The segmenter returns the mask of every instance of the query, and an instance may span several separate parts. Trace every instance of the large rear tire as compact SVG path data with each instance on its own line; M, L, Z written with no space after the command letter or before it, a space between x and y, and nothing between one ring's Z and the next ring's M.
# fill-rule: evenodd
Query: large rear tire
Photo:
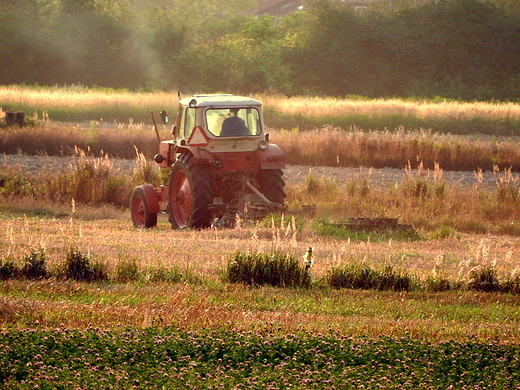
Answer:
M283 178L283 173L281 169L260 169L257 176L257 180L259 184L261 192L272 202L278 203L284 205L286 194L284 189L285 185L285 182Z
M183 229L192 227L197 228L205 228L210 226L210 214L208 207L212 200L212 190L210 174L206 166L192 163L191 159L191 155L186 154L181 156L173 165L170 173L169 182L168 200L169 206L169 219L173 229Z
M137 187L133 190L130 202L131 212L132 221L135 227L140 228L154 228L157 224L157 213L151 213L149 204L144 191L142 187Z

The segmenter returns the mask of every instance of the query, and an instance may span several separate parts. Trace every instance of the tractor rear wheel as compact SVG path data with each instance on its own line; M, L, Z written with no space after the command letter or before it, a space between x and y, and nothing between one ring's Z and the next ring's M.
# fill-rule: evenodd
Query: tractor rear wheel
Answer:
M198 228L205 228L210 226L210 214L208 207L212 200L212 190L210 174L206 166L192 163L192 155L184 154L173 165L170 173L169 182L168 198L169 208L169 219L173 229L181 229L193 227Z
M285 181L283 179L283 173L281 169L260 169L257 176L257 180L260 187L260 191L272 202L278 203L284 205L286 194L284 190L285 185Z
M154 228L157 224L157 213L150 213L150 207L144 191L142 187L136 187L132 193L130 204L131 208L131 213L132 221L135 227L140 228Z

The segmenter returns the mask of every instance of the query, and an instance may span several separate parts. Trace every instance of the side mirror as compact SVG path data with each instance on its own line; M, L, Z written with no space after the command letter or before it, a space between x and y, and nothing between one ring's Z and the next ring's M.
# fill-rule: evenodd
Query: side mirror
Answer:
M177 125L173 125L172 130L172 134L175 140L176 139L178 138L178 127Z
M160 116L164 124L168 124L169 123L169 119L167 114L164 110L160 112Z
M265 141L269 143L270 141L270 135L269 133L265 133Z

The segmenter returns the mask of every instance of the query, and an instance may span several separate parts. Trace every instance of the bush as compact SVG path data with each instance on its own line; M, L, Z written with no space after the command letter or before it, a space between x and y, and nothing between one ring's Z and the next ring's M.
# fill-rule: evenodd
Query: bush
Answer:
M279 252L273 254L259 253L254 254L238 252L228 261L227 275L230 282L257 286L264 285L269 285L283 287L310 287L311 283L310 275L303 265L303 262L290 255Z

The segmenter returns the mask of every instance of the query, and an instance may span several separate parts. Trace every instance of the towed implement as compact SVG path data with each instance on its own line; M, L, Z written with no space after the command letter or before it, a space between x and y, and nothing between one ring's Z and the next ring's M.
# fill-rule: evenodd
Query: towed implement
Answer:
M136 187L132 194L130 207L133 225L140 228L151 228L157 225L157 215L164 210L169 216L169 221L173 229L220 227L232 227L238 218L244 221L262 219L270 213L301 214L315 214L315 206L303 206L302 210L292 211L285 206L285 184L282 171L285 167L285 156L281 148L269 142L269 134L264 131L264 127L261 102L251 98L224 94L180 97L176 123L172 127L173 140L160 141L159 152L153 159L160 166L161 184L158 189L148 183ZM168 115L163 110L160 114L164 124L171 123Z

